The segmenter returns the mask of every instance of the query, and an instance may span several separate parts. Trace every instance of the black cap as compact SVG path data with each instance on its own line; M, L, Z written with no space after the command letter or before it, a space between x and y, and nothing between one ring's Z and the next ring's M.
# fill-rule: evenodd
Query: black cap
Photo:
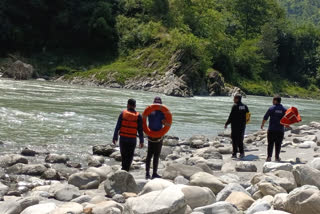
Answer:
M281 100L281 96L279 95L274 95L273 100L276 100L280 105L282 98Z
M136 100L134 99L129 99L128 101L128 105L132 106L136 106Z
M242 99L242 94L238 93L234 95L234 99L235 98L239 99L240 102Z

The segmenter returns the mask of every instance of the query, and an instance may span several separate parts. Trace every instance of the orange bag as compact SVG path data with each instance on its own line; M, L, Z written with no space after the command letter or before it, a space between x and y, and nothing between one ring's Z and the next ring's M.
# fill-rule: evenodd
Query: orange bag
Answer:
M286 111L285 116L281 119L280 123L285 126L289 126L295 123L298 123L302 121L301 116L300 116L297 108L293 107L290 108Z
M160 138L164 136L169 130L171 126L172 122L172 115L168 108L164 105L154 104L149 106L145 109L145 110L142 115L143 119L143 127L144 133L148 136L152 138ZM148 116L154 111L160 111L164 114L165 118L165 121L164 126L161 130L157 131L151 131L147 124L147 120Z

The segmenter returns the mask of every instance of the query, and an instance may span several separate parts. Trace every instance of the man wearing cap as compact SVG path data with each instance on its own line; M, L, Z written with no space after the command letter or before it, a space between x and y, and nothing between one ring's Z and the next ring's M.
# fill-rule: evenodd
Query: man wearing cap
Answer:
M272 159L273 148L275 144L275 160L279 162L280 160L281 162L280 156L281 146L284 136L284 127L280 122L281 120L284 116L287 110L281 103L281 97L277 95L275 95L273 99L273 106L270 107L266 113L264 117L261 125L261 129L263 129L265 124L270 117L267 137L268 139L268 153L267 160L265 161L270 162Z
M144 143L143 129L142 120L142 116L135 110L136 106L136 101L133 99L129 99L127 105L127 109L123 111L120 115L114 132L113 141L114 145L118 141L118 137L120 134L120 149L122 160L122 170L129 171L132 163L137 142L137 132L140 140L140 148L142 148Z
M225 129L227 128L230 123L231 125L231 136L232 140L233 150L232 158L237 158L237 154L239 150L240 153L240 158L244 158L245 156L243 143L246 125L247 120L246 116L249 111L248 107L244 104L242 102L242 95L237 93L234 97L234 104L228 119L225 125Z
M163 140L163 136L162 138L154 138L148 137L148 149L146 161L146 179L162 178L157 174L159 160L162 147ZM154 131L158 131L162 129L165 118L164 114L160 111L153 111L148 117L149 126L150 130ZM154 102L153 104L160 105L162 104L162 101L160 97L155 97ZM151 160L153 156L153 173L151 178L150 176L150 170Z

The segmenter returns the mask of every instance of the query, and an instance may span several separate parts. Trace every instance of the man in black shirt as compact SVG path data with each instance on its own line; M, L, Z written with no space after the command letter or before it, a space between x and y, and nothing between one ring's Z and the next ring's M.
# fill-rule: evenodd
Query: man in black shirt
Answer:
M232 158L237 158L237 153L239 148L240 156L240 158L244 158L244 148L243 143L246 125L247 119L247 113L249 113L249 109L246 105L242 103L242 95L237 93L234 97L234 104L228 119L225 125L226 129L230 123L231 125L231 131L232 129L231 136L232 140L233 150Z

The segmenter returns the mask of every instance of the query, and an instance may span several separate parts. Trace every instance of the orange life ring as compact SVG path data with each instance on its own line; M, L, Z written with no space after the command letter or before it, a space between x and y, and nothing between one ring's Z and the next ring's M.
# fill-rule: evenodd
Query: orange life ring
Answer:
M153 105L148 106L145 110L142 115L143 119L143 127L144 133L148 136L152 138L160 138L162 137L170 130L172 122L172 115L169 109L164 105L157 104L153 104ZM151 131L147 124L147 120L148 116L154 111L160 111L164 114L165 118L165 121L164 126L161 130L157 131Z

